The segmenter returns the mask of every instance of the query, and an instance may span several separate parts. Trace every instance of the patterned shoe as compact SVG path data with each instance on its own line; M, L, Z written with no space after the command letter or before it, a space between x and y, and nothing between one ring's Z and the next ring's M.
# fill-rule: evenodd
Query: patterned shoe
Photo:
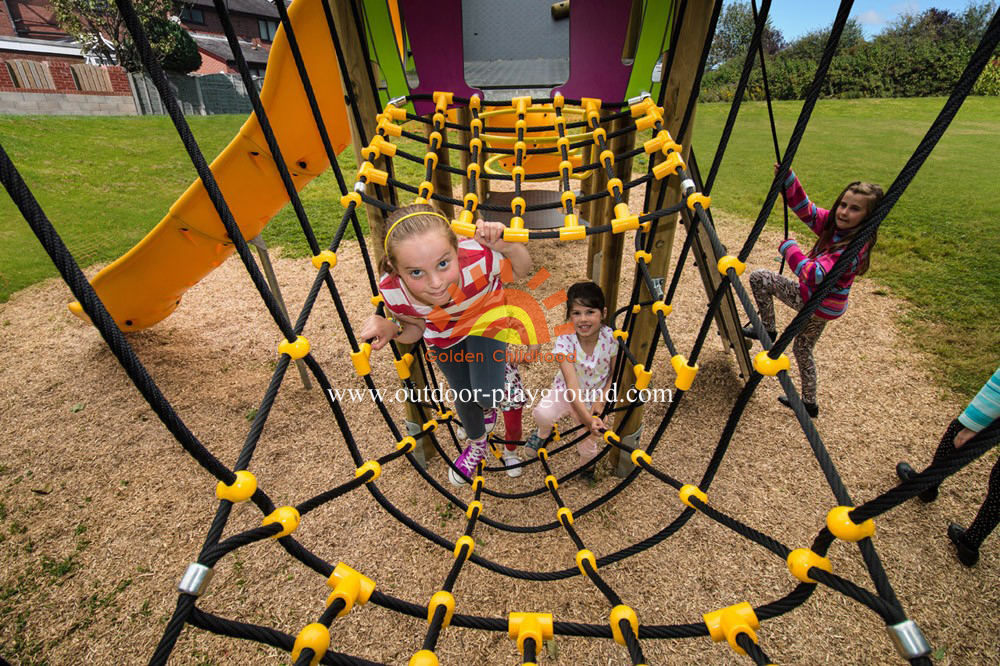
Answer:
M479 464L490 450L487 438L484 436L480 441L470 441L466 448L455 461L455 467L459 469L466 478L470 479L474 476L476 469ZM461 485L469 483L466 479L456 473L454 469L449 468L448 472L449 480L453 485Z
M484 410L484 415L485 433L488 435L494 431L498 418L498 409L492 409Z
M507 466L506 472L509 477L514 478L521 476L523 467L518 466L522 461L515 451L505 450L502 455L502 459L506 468Z
M525 442L525 449L532 452L532 453L536 458L538 450L544 446L544 440L537 435L536 431L529 436Z

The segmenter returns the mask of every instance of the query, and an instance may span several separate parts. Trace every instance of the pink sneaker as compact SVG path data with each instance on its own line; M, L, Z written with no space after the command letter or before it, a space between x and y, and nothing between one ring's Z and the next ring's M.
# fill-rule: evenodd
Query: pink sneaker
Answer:
M488 435L494 431L498 418L498 410L494 408L495 409L489 409L484 412L485 433Z
M455 467L459 469L464 475L470 479L474 476L477 467L489 451L488 439L484 436L480 441L470 441L466 448L455 461ZM448 473L449 481L454 485L460 485L467 484L468 481L449 467Z

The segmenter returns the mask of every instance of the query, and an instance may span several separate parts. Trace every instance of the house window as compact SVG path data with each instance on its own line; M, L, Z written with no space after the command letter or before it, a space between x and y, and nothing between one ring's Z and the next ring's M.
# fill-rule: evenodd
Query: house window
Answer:
M206 24L205 23L203 10L190 7L185 7L181 9L180 18L184 22L202 25Z
M273 42L279 24L277 21L258 19L260 36L263 41Z

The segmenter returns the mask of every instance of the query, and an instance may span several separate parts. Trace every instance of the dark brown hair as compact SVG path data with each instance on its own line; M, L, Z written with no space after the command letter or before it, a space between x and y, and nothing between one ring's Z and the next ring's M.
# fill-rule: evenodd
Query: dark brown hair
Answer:
M825 226L814 245L807 255L812 259L820 254L835 251L843 248L850 244L859 234L862 228L882 199L884 195L882 188L877 184L855 181L847 185L837 198L830 210L829 217ZM849 192L865 197L868 201L868 206L865 217L858 225L848 231L841 240L833 243L833 237L837 231L836 220L836 213L844 197ZM856 275L863 275L870 268L870 258L877 241L877 230L871 236L866 248L860 253Z
M399 208L388 217L387 222L389 231L384 246L385 252L378 262L378 269L380 274L395 273L396 251L400 243L409 238L429 232L436 231L446 236L456 253L458 249L458 241L448 221L429 204L413 204ZM394 223L402 219L400 223L393 228Z
M570 286L567 291L566 312L566 319L569 320L571 315L571 311L574 304L603 311L605 307L605 296L600 286L593 282L579 282Z

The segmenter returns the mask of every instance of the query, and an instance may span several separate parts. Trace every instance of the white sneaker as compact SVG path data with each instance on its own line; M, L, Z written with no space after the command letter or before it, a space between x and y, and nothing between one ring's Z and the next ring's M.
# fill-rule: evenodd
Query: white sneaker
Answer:
M475 473L476 469L479 464L490 450L487 438L485 436L479 441L470 441L466 448L455 461L455 467L459 469L465 476L471 479ZM449 481L454 485L463 485L469 483L458 474L450 466L448 472Z
M521 476L523 467L519 466L514 467L514 465L519 465L522 461L515 451L510 451L505 448L501 458L507 468L506 472L509 477L514 478Z

